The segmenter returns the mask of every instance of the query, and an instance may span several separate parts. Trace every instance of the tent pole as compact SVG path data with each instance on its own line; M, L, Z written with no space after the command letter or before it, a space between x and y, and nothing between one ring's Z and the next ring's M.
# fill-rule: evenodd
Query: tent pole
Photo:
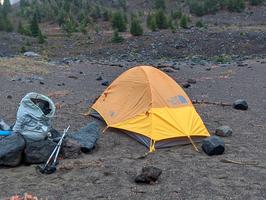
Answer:
M197 147L190 136L188 136L189 139L195 150L195 151L199 152L198 148Z

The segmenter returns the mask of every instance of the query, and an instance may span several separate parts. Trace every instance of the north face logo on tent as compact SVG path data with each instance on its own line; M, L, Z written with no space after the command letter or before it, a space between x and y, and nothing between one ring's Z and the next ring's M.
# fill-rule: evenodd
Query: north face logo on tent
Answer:
M176 95L178 96L174 96L169 99L168 98L168 102L172 105L187 104L188 104L187 100L185 99L186 98L180 95Z
M111 117L114 117L116 113L114 111L110 111L109 114Z

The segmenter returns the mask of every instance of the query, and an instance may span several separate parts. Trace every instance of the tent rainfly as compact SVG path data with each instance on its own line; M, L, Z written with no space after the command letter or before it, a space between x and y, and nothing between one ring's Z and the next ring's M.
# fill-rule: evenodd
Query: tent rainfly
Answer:
M182 88L171 78L160 70L150 66L138 66L128 70L122 74L107 88L93 105L92 108L99 113L106 123L108 127L116 128L124 130L128 134L148 147L151 152L158 148L167 147L182 143L187 143L191 142L196 149L193 141L209 136L208 131L189 98Z

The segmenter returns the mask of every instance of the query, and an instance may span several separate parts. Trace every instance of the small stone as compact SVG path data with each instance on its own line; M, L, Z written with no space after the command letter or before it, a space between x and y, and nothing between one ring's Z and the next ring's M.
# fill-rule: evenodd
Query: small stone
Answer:
M215 132L215 134L219 136L226 137L231 136L233 131L232 130L229 126L221 126L217 128Z
M71 76L68 76L68 78L74 79L78 79L78 77L73 75L69 75Z
M109 81L104 81L101 85L105 86L109 86Z
M246 101L247 100L241 99L236 100L233 104L233 108L237 109L238 110L247 110L248 109L248 105Z
M138 183L142 183L151 184L157 181L161 174L162 174L162 170L156 167L150 166L146 167L143 167L142 170L141 174L140 174L135 178L135 182Z
M223 140L217 136L213 136L209 137L203 140L202 147L203 151L208 155L210 156L215 155L220 155L224 153L225 149L225 145Z
M25 52L23 55L26 57L32 57L32 58L36 57L40 57L40 55L34 52L28 51L29 52Z
M249 65L241 62L238 62L237 65L239 67L244 67Z
M95 79L98 81L104 80L102 78L102 77L103 76L100 76Z
M169 67L167 67L162 69L164 70L162 71L170 73L175 72L175 70Z
M189 79L188 78L187 83L192 84L196 84L196 80L194 79Z
M191 84L187 83L183 83L185 84L182 84L183 88L187 88L191 87Z

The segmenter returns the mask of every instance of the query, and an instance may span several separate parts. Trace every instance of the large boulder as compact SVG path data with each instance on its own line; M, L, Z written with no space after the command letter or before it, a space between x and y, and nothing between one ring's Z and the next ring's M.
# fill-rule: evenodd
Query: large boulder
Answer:
M14 133L11 135L0 139L0 165L14 167L19 165L22 159L23 151L25 147L25 141L23 137L18 133Z
M233 104L233 107L238 110L247 110L248 109L248 105L246 101L247 100L241 99L236 100Z
M135 178L135 182L138 183L144 183L149 184L153 183L157 181L162 172L162 170L156 167L150 166L146 167L144 167L142 168L142 172Z
M212 136L210 137L209 137L203 140L202 147L203 150L206 154L210 156L214 155L218 155L223 154L223 153L225 150L225 144L223 140L217 136Z
M99 137L100 128L100 124L96 122L91 122L86 126L82 128L77 132L73 133L69 138L71 138L75 140L79 143L81 147L81 151L84 153L88 153L94 148Z
M30 140L26 140L26 147L24 151L24 159L25 163L30 164L34 164L45 163L48 159L57 144L54 142L48 139L45 140L35 141Z

